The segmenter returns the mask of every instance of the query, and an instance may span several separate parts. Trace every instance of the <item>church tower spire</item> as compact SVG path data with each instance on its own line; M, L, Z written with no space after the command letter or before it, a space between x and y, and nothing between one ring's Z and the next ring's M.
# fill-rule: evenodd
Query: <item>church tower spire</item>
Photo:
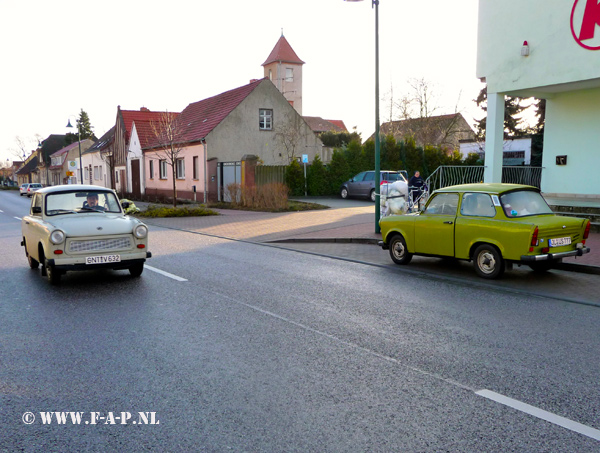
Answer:
M306 63L300 59L290 45L284 36L282 28L282 34L275 46L266 60L262 65L264 68L264 76L269 78L300 115L302 115L302 65Z

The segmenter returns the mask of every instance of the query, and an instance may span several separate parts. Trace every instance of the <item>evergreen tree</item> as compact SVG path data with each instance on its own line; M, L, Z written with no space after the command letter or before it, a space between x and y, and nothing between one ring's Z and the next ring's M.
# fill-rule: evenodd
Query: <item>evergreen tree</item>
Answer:
M295 159L286 167L285 178L286 184L290 191L290 196L300 196L304 195L305 184L303 170L299 162Z
M326 169L318 155L317 155L307 170L307 180L308 194L314 196L326 195L328 193L327 174Z
M93 132L93 127L91 124L88 114L82 109L81 109L79 117L76 121L76 132L70 132L66 134L65 141L67 145L78 141L80 136L82 141L89 138L95 141L98 141Z
M521 128L522 119L517 117L527 108L522 105L523 98L510 96L505 96L504 123L504 132L510 137L517 137L525 135L527 131ZM476 100L475 101L478 107L487 112L487 85L480 92ZM476 121L476 134L481 139L485 138L486 124L487 117L483 117L482 119Z
M333 153L331 161L329 165L329 194L339 194L340 188L343 183L353 176L350 171L350 168L343 153L336 149Z

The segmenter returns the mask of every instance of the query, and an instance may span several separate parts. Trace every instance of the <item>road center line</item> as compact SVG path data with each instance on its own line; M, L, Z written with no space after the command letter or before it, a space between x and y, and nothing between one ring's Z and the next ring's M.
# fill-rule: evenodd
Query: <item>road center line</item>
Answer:
M19 217L13 217L18 220L23 220Z
M600 430L593 428L533 406L486 389L474 392L478 395L541 419L578 433L596 440L600 440Z
M153 267L148 265L144 265L145 269L155 272L175 280L178 281L185 282L183 281L188 281L187 279L180 277L162 270Z

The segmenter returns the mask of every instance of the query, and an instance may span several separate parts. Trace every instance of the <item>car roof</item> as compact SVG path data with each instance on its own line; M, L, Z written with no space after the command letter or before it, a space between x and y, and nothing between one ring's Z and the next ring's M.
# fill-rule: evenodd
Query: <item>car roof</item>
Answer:
M113 190L105 187L93 185L73 184L69 184L65 185L59 185L47 187L40 190L37 192L45 194L47 193L64 192L82 191L105 192L110 192L114 193Z
M436 190L436 192L481 192L497 194L518 190L531 190L540 192L540 189L534 186L517 184L497 183L479 183L475 184L466 184L450 186Z

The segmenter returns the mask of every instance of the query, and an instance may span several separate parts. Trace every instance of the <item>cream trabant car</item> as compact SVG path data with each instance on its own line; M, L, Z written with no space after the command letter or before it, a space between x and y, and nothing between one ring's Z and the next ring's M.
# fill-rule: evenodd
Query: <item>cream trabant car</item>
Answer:
M42 263L42 274L53 284L59 283L62 274L68 271L85 270L102 268L115 269L128 269L132 276L136 277L142 274L145 260L151 257L148 247L148 227L136 218L126 216L116 194L113 190L98 186L86 185L60 185L42 189L33 194L29 215L22 218L22 243L31 268L36 269Z

